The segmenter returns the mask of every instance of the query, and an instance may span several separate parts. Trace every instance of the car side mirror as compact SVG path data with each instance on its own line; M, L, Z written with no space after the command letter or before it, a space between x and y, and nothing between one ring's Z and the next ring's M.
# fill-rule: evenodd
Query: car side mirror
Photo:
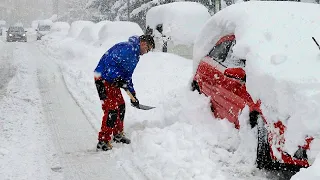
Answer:
M246 81L246 73L243 68L228 68L224 71L224 75L228 77L241 80Z

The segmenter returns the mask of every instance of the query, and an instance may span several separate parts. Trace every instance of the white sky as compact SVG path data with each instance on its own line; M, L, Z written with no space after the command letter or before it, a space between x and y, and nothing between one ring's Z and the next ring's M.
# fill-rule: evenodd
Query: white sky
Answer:
M51 16L53 12L53 5L52 0L1 0L0 3L0 19L6 20L9 24L15 23L19 21L23 23L26 27L31 25L31 21L35 19L47 18L51 17Z

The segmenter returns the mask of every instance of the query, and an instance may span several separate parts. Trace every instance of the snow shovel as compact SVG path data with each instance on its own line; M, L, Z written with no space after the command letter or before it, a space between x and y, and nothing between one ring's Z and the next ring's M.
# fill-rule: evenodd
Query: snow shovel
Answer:
M135 107L142 110L149 110L155 108L155 107L145 105L139 104L139 107ZM129 96L132 101L135 102L136 100L134 96L133 96L129 90L126 90L126 92Z

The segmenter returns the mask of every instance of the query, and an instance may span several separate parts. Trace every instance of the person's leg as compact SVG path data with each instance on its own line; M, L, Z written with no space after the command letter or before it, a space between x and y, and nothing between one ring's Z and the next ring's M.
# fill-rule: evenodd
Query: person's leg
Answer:
M115 127L113 133L115 135L119 134L119 133L123 132L123 125L125 114L125 104L122 104L118 106L118 110L119 109L117 118Z
M126 109L124 100L120 90L119 88L119 93L117 97L118 111L119 109L116 124L116 125L113 132L114 136L114 141L116 142L120 142L128 144L130 144L131 140L126 137L125 138L124 131L124 123L125 113Z
M116 101L116 96L114 96L113 88L107 83L103 80L99 79L95 81L97 89L102 105L102 109L104 113L102 120L101 129L98 135L98 138L99 142L97 146L98 149L107 150L111 149L112 147L110 143L112 133L117 119L118 113Z

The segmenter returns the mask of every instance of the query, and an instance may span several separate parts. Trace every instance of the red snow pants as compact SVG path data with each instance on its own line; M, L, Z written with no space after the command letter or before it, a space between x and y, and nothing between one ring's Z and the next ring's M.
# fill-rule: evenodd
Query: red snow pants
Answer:
M100 78L98 79L95 78L95 82L96 86L102 105L102 109L104 113L103 117L102 118L102 122L101 129L98 135L98 140L100 141L104 141L106 142L111 140L111 134L115 135L123 131L123 125L125 114L125 104L120 88L111 85L111 84Z

